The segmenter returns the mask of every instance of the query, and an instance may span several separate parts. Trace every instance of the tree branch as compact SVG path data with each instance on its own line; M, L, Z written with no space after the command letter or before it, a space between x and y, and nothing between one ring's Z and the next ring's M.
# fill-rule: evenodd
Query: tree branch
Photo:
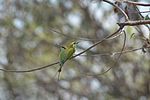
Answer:
M109 53L100 53L89 55L80 55L83 56L108 56L120 54L121 52L113 52ZM123 52L122 50L122 54L129 53L143 49L143 47L139 47L141 48L130 49L132 50L125 50Z
M26 70L13 70L1 69L0 70L5 72L9 72L22 73L31 72L43 69L47 68L54 65L59 64L59 62L57 62L44 66L32 69Z
M136 21L129 21L120 23L116 23L120 26L134 26L141 25L150 24L150 20L138 20Z

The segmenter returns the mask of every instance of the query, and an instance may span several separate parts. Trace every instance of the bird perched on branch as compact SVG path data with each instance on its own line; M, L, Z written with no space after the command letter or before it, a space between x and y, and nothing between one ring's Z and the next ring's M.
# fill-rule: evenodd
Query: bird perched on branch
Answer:
M60 66L60 67L58 71L59 75L58 74L58 78L59 80L60 73L64 64L67 60L70 60L73 56L74 52L75 54L76 44L78 44L78 42L71 42L67 47L61 46L61 50L59 56L59 58L60 62L59 60Z

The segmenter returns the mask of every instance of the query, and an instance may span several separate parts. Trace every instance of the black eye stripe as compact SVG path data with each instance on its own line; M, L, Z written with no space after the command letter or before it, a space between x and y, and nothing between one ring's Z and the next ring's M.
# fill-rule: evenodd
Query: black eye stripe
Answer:
M60 46L65 49L67 49L63 46Z

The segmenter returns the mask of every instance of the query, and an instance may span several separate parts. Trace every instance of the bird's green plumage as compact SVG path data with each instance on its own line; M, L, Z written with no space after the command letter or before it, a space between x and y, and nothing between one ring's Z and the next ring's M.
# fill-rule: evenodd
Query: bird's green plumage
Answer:
M66 48L62 47L61 46L60 56L59 54L60 60L60 66L64 66L62 65L66 62L67 58Z

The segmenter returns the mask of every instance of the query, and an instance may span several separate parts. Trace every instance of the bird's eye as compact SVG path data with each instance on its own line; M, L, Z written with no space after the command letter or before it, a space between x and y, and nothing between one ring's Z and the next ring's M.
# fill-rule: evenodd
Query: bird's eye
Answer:
M66 47L62 46L61 47L61 48L66 49Z

